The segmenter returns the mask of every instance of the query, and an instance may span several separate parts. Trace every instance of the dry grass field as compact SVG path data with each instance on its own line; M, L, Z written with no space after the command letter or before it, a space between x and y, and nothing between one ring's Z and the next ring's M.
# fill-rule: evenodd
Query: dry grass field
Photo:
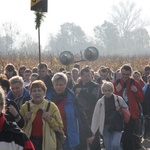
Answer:
M90 61L85 61L79 62L80 65L82 69L82 67L87 65L91 67L94 71L96 71L98 70L100 66L104 66L108 67L112 70L115 71L120 68L123 64L129 64L132 66L133 70L143 71L145 65L149 65L150 63L150 57L148 56L140 56L128 57L108 56L104 56L102 57L98 57L100 58L95 61L89 62ZM24 65L28 68L32 69L32 67L36 67L37 66L39 62L39 58L38 56L28 55L25 56L15 55L16 54L8 56L0 56L0 61L1 71L3 71L5 66L7 63L11 63L14 64L17 69L22 65ZM47 63L49 68L51 68L53 72L57 72L60 67L62 67L66 68L67 67L61 64L60 65L59 59L58 57L52 56L48 55L50 56L42 56L41 58L41 62L43 62ZM71 69L73 65L72 63L69 67ZM76 58L75 61L81 59Z

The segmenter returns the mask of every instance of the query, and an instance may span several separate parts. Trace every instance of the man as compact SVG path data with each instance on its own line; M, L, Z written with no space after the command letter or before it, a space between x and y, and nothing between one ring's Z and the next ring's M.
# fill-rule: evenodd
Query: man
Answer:
M9 79L10 85L10 89L11 89L8 93L7 97L8 99L13 100L17 103L19 110L20 108L25 102L26 101L30 100L30 98L31 98L29 93L27 89L25 89L23 85L24 85L24 81L23 81L22 77L18 76L15 76Z
M141 139L133 135L134 132L134 127L136 119L138 119L140 115L140 111L138 103L139 103L143 102L144 98L144 92L143 94L142 89L140 85L140 84L133 79L130 78L132 71L132 69L130 65L123 65L121 68L121 72L122 76L121 78L114 82L115 92L116 95L122 96L126 103L128 104L131 115L131 117L128 123L126 124L125 125L125 129L122 138L123 150L137 150L141 148L140 140Z
M48 74L48 67L46 63L43 62L39 64L38 67L38 73L39 77L38 75L37 80L41 80L46 84L47 90L46 95L46 99L51 100L52 96L52 92L51 94L53 86L52 83L51 78Z
M15 124L11 122L7 122L6 118L5 117L5 95L3 90L0 86L0 150L10 150L8 149L15 150L35 150L35 149L32 143L24 132Z
M91 75L91 71L90 71L89 67L85 67L87 68L83 68L80 73L81 77L81 79L78 84L76 84L73 88L73 90L78 98L79 102L82 106L86 114L90 124L91 124L93 112L99 96L100 88L98 84L92 81ZM79 127L80 139L80 144L78 148L77 146L77 150L86 150L86 138L84 133L85 133L84 129L81 127ZM90 144L90 149L93 150L99 150L100 148L100 141L99 136L96 135L95 139L91 145Z

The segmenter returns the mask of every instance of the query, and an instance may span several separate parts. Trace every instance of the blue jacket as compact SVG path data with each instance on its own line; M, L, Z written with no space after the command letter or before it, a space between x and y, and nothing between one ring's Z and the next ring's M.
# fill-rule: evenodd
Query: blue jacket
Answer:
M145 85L142 89L145 95L147 89L149 85L150 84L145 84Z
M80 142L79 137L79 132L78 128L77 119L76 110L74 100L75 102L75 97L73 92L68 89L67 90L67 98L65 106L66 119L67 125L67 136L68 142L70 147L73 148L78 145L79 145ZM51 91L51 97L50 95L48 96L52 98L50 99L52 100L55 95L54 92L55 94L54 90L52 93Z
M67 136L69 144L69 145L71 148L76 146L79 145L79 135L77 122L77 118L76 111L74 103L75 99L74 98L70 92L68 92L67 97L67 101L65 105L66 119L67 117L66 121L67 119Z
M15 98L11 90L7 95L7 98L11 100L14 100L16 103L19 109L20 109L21 106L19 106L25 103L25 102L31 99L31 97L27 89L25 87L23 90L23 95L20 97L16 99Z

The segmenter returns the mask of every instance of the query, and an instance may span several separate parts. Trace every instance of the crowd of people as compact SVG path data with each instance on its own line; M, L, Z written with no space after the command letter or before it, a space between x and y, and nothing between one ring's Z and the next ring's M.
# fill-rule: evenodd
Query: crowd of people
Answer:
M46 63L42 62L38 66L31 69L22 66L17 70L14 65L10 63L6 65L4 72L0 74L0 149L9 149L12 144L14 150L20 149L27 150L99 150L103 148L106 150L142 150L142 139L145 136L139 137L134 134L134 129L136 122L140 117L141 111L143 112L144 116L150 116L150 65L145 66L143 72L136 70L132 70L132 68L129 64L125 64L115 71L106 66L100 66L98 70L94 71L90 66L86 66L81 69L79 64L75 64L72 69L68 71L64 68L61 68L55 73L50 69ZM123 122L123 119L120 106L121 106L129 110L131 115L129 122L123 124L122 128L114 129L112 125L119 122L114 118L114 114L119 114ZM9 138L5 138L7 134ZM139 106L143 107L141 110Z

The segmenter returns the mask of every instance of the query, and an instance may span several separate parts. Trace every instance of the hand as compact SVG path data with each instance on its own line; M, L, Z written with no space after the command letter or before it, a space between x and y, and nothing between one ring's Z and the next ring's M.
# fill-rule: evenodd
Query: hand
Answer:
M93 137L87 138L87 143L92 144L93 140L95 139L95 135L91 136Z
M8 111L14 116L17 116L18 114L18 113L14 106L13 105L9 105L9 107L7 107Z
M131 85L131 89L130 87L131 91L136 92L139 90L135 87L137 86Z
M25 117L24 116L25 121L26 121L30 120L32 116L32 112L26 112Z
M51 115L52 116L50 112L45 112L47 111L43 110L42 118L47 121L51 120L52 119Z
M116 87L116 91L119 92L121 91L122 87L122 86L119 82Z

